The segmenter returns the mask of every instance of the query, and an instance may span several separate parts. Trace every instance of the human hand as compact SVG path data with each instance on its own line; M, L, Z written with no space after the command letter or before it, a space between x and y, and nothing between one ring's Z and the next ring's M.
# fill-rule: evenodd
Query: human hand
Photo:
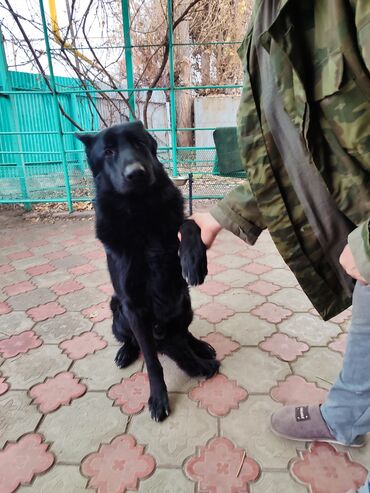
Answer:
M222 227L216 220L209 212L202 213L198 212L193 214L190 218L198 225L201 230L201 238L207 249L210 248L218 233L221 231Z
M367 285L368 283L361 275L356 265L354 257L348 243L343 250L340 256L339 261L341 265L348 275L357 280L362 284Z

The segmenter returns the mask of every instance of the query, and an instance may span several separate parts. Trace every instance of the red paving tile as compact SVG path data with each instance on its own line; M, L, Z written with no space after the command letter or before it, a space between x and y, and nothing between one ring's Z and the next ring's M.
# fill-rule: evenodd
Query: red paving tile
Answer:
M85 332L78 336L74 336L69 340L64 341L58 345L67 355L70 359L75 360L81 359L90 354L92 354L99 350L103 349L107 346L107 342L100 336L94 332Z
M41 338L35 334L32 330L28 330L16 335L10 336L9 338L0 340L0 354L5 358L11 358L20 354L26 353L31 349L41 346L43 342Z
M26 271L29 275L34 276L42 275L55 270L55 267L48 263L45 264L37 265L26 269Z
M0 377L0 396L6 393L9 388L9 386L6 382L6 378L4 377Z
M48 444L45 443L42 436L36 433L28 433L20 438L17 442L8 442L0 452L0 491L3 493L12 493L21 485L29 485L33 479L35 475L46 472L53 464L55 459L53 454L48 449Z
M100 303L92 306L83 310L82 313L85 317L90 319L94 322L100 322L106 319L108 319L112 317L112 313L109 306L109 303L105 302Z
M275 333L265 339L259 346L262 350L270 353L271 355L279 357L281 360L291 362L297 359L297 357L301 356L311 348L306 343L298 341L298 339L287 335L282 333Z
M52 318L60 314L65 313L66 309L57 302L53 301L55 302L51 302L32 308L28 309L26 312L29 317L34 321L37 322Z
M65 257L69 255L68 254L65 250L58 250L60 251L55 251L48 253L44 254L43 256L49 260L57 260Z
M198 287L199 291L211 296L215 296L224 292L231 288L230 287L230 286L224 283L213 280L206 280L204 284L202 286Z
M89 478L88 486L102 493L121 493L127 490L137 490L140 480L144 479L151 475L155 468L155 460L151 455L144 453L144 447L141 445L137 445L134 437L128 434L119 436L113 439L111 443L102 445L98 452L88 455L83 461L81 465L81 471L85 476Z
M78 276L89 273L93 272L97 269L91 264L88 263L74 267L68 269L68 273L69 272L73 275Z
M347 337L348 337L346 333L341 333L338 337L328 344L328 347L334 351L336 351L344 355L346 347L347 341Z
M37 406L40 412L46 414L56 410L63 405L69 405L72 400L82 396L86 392L87 388L84 384L79 383L79 379L69 372L63 372L51 378L47 378L45 382L34 386L29 392L30 397Z
M279 323L288 318L292 315L292 311L279 306L273 303L267 302L255 308L251 311L252 314L257 316L260 318L276 324Z
M272 268L262 264L252 263L246 265L242 267L242 271L243 270L251 274L261 275L262 274L268 272L272 270Z
M69 280L58 283L54 285L50 288L54 293L58 295L62 295L77 291L84 288L82 284L77 281L73 280Z
M220 333L216 332L211 332L207 336L200 338L207 342L215 349L218 360L223 360L226 356L231 354L241 346L238 342L232 340L231 337L227 337Z
M185 465L185 470L190 479L196 482L200 491L208 491L214 493L232 493L248 491L248 484L255 481L258 477L260 473L260 467L254 460L246 456L243 450L234 446L232 442L224 437L218 437L210 440L206 446L201 446L196 455L188 460Z
M212 323L217 323L222 321L226 319L235 313L235 311L229 308L224 305L217 303L209 303L202 306L196 310L196 313L200 318L205 319Z
M107 395L110 399L114 400L114 405L120 406L122 411L127 414L135 414L139 412L144 408L148 401L150 393L148 375L145 373L136 373L127 379L123 379L121 383L110 388Z
M0 315L4 315L11 312L12 310L12 308L8 303L4 302L0 302Z
M314 383L306 381L303 377L296 375L290 375L282 382L278 382L278 386L271 388L271 397L275 400L285 405L314 404L320 404L324 402L327 395L327 391L319 387Z
M114 291L113 287L111 283L106 283L99 286L98 287L99 290L108 295L111 296L113 295Z
M246 288L251 291L255 293L259 294L263 296L268 296L280 290L282 288L281 287L269 282L262 280L258 280L247 285Z
M0 265L0 274L3 274L11 272L15 270L15 267L9 264L4 264Z
M342 493L355 492L358 488L364 484L367 474L365 467L352 461L347 452L339 452L330 444L317 442L309 445L308 451L299 451L299 458L293 461L290 468L292 474L296 479L310 488L310 492L315 493Z
M26 251L18 252L8 255L8 258L12 261L21 260L27 258L32 257L33 253L27 250Z
M4 292L9 296L13 296L30 291L36 288L36 287L32 282L28 281L24 281L16 283L7 286L3 288Z
M231 409L238 409L240 401L244 401L248 395L247 391L243 388L239 386L235 380L229 380L226 376L219 374L210 379L203 381L189 393L189 398L194 401L198 402L199 407L207 410L211 415L219 417L224 416L229 413Z

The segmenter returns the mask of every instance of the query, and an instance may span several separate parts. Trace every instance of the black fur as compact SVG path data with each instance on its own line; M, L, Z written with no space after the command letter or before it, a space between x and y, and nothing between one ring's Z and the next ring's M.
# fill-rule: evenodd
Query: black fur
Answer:
M116 364L123 369L137 359L141 349L147 366L150 384L149 408L152 418L158 421L165 419L169 413L168 397L162 368L157 356L157 351L168 354L188 375L210 377L218 371L219 363L215 358L215 351L210 345L195 338L188 329L193 317L187 282L193 285L202 283L207 273L206 249L201 240L199 227L193 221L184 219L182 196L168 176L157 158L157 144L139 121L108 128L95 136L82 134L77 136L85 145L88 162L93 174L96 188L96 234L105 247L109 272L115 293L110 301L113 317L113 334L123 344L116 356ZM181 243L177 237L181 231Z

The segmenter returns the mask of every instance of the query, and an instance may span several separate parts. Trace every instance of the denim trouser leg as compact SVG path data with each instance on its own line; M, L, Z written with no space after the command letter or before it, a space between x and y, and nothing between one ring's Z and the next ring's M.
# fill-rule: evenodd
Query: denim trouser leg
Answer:
M353 295L353 308L351 325L348 335L348 340L342 370L337 380L331 389L325 402L321 407L322 414L331 431L338 441L349 444L353 442L356 436L364 434L370 431L370 285L364 286L357 282Z

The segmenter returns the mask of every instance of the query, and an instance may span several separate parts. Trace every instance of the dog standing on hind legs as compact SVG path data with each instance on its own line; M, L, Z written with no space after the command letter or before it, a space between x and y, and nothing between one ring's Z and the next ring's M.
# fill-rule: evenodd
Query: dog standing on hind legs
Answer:
M207 273L206 249L201 240L199 227L191 220L185 220L181 193L171 181L157 157L157 143L145 129L141 122L137 121L107 128L96 135L78 134L78 138L84 143L88 162L94 178L96 193L96 234L106 250L108 268L114 290L111 302L113 317L113 333L122 345L116 356L116 364L122 369L137 359L141 350L147 367L150 386L149 408L152 419L163 421L170 413L167 390L157 352L164 353L174 360L180 368L192 377L201 376L208 378L218 372L219 366L214 349L209 344L194 337L188 329L193 317L188 286L202 283ZM177 238L180 230L181 241Z

